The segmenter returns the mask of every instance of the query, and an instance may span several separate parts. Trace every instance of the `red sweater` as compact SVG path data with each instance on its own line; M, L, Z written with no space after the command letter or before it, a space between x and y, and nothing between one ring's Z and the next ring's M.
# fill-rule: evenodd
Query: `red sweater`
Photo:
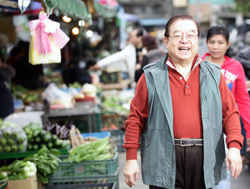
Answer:
M246 83L246 79L243 67L242 67L241 63L233 59L226 56L224 62L221 67L222 74L223 74L227 84L230 90L231 90L234 97L240 113L240 115L244 124L244 127L246 131L246 138L250 138L250 106L249 95L247 91ZM209 53L205 53L207 54L203 55L202 59L206 59L206 57L211 55Z
M169 61L167 61L169 71L169 75L173 110L173 120L174 138L203 138L201 115L200 93L199 80L199 65L197 65L193 68L187 82ZM125 144L122 146L127 149L127 160L132 159L137 159L137 149L140 147L139 140L141 133L145 128L148 115L148 95L145 77L144 73L138 83L136 88L136 92L134 98L131 102L130 109L130 114L126 122ZM234 147L240 149L242 145L243 137L242 138L239 118L239 114L232 95L225 82L224 78L222 76L219 87L221 95L223 111L223 130L227 137L226 141L229 148Z

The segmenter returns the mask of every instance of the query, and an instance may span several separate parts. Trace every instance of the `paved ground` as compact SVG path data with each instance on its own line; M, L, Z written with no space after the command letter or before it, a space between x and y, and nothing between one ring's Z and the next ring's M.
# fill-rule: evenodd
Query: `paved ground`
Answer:
M248 167L246 165L243 169L241 174L236 180L232 178L231 181L231 189L249 189L250 187L250 171ZM125 161L126 156L125 152L121 152L120 154L119 152L119 166L120 170L119 177L119 182L120 188L118 189L126 189L130 188L125 184L123 177L123 173L122 173L125 163L126 159ZM147 186L142 183L142 179L140 174L140 176L139 181L135 187L133 188L140 189L148 189L148 186ZM140 156L138 152L138 157L140 157ZM138 158L140 164L140 158L139 159ZM226 187L225 189L227 189Z

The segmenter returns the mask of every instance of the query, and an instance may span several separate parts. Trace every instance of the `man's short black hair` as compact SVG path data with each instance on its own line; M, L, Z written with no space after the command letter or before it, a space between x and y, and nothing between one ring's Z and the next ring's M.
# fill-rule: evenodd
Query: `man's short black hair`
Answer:
M144 33L145 33L143 28L142 27L138 27L137 29L136 27L137 32L136 36L139 37L144 35Z

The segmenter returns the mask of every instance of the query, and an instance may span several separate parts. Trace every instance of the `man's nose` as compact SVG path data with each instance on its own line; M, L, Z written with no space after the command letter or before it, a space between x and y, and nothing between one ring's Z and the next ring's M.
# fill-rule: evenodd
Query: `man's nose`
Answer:
M181 38L181 41L184 42L188 41L187 36L186 34L183 34Z

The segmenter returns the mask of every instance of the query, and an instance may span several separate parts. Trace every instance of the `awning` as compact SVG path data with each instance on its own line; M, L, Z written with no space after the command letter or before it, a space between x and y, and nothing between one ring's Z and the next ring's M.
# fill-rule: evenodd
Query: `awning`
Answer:
M88 6L84 3L84 0L43 0L46 6L47 10L47 12L52 10L52 8L60 14L66 15L73 18L79 19L83 19L87 20L91 18L91 12L92 11L88 10ZM116 16L118 7L114 6L104 5L100 4L98 1L94 0L93 2L94 10L94 14L96 14L105 18L108 18Z
M52 11L58 15L66 15L74 19L85 20L90 21L92 16L91 14L94 14L99 16L105 18L115 17L117 15L119 4L114 0L101 0L103 1L97 0L0 0L0 8L3 8L11 11L12 12L17 12L21 11L22 14L31 3L37 2L41 3L44 9L48 13L52 13Z
M73 18L82 19L88 19L88 15L89 15L87 8L84 2L80 0L44 0L47 10L47 12L51 12L52 8L55 11L59 12L59 14L67 15L68 16Z

